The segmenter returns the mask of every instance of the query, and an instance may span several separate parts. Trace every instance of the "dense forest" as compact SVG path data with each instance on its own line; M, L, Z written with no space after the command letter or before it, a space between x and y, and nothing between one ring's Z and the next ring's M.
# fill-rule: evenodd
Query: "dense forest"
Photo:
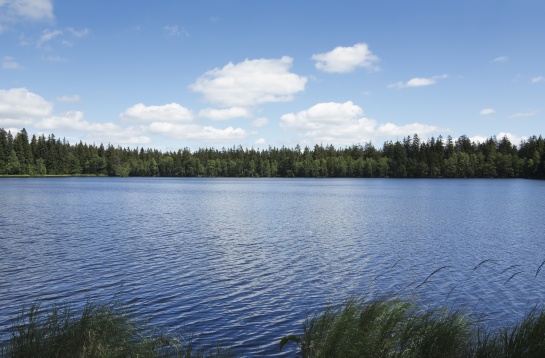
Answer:
M186 148L164 153L156 149L126 148L82 143L74 144L56 138L53 134L29 137L25 129L15 134L0 128L0 175L79 175L193 177L201 176L210 177L381 177L410 178L545 178L545 139L533 136L517 145L511 143L507 137L499 139L492 137L481 143L475 143L464 135L455 140L449 136L445 139L441 136L423 141L416 134L395 142L385 142L382 148L377 149L369 143L336 149L333 145L316 145L312 148L307 147L258 149L237 147L217 149L205 148L192 151Z

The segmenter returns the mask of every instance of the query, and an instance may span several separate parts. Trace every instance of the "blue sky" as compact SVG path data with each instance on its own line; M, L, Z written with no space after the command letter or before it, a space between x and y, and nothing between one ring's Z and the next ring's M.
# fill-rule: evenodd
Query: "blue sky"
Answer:
M83 142L168 150L239 146L260 148L319 144L341 146L371 142L375 147L416 133L422 138L466 135L477 142L488 137L507 135L516 145L527 136L545 134L545 0L376 1L226 1L123 0L107 1L62 0L0 0L0 126L15 133L24 127L31 134L53 134L72 143Z

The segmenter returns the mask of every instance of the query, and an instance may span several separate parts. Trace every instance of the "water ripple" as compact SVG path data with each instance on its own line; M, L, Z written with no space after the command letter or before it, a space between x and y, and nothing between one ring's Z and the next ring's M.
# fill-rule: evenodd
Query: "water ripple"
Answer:
M545 195L545 184L536 181L322 180L147 179L71 178L13 180L2 182L0 192L5 208L0 214L0 335L5 333L22 307L40 299L44 306L65 302L80 308L87 298L105 300L116 299L125 303L129 309L158 326L173 333L195 334L196 343L213 345L219 342L246 356L293 356L293 352L277 350L281 336L300 331L302 321L330 304L339 305L350 296L371 297L392 294L409 297L427 305L466 307L495 325L512 323L534 304L543 302L545 294L541 276L534 276L543 259L544 206L538 200ZM474 267L487 258L493 260Z

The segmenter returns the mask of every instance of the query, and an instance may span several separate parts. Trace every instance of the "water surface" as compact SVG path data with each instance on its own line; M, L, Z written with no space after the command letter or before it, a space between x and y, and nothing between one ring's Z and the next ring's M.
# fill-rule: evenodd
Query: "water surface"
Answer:
M303 318L320 311L328 304L340 304L350 296L374 297L392 294L413 298L425 305L444 305L467 308L492 325L511 324L545 297L545 272L535 273L545 258L545 182L525 180L267 179L79 178L0 179L0 331L5 333L22 306L40 300L44 305L67 302L78 307L88 298L102 300L118 299L152 323L174 333L194 333L198 343L220 343L245 356L293 355L292 346L278 353L278 342L283 335L299 332Z

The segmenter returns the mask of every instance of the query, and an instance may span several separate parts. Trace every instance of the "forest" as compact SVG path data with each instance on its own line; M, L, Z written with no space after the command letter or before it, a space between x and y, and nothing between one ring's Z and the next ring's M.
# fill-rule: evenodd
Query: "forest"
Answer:
M260 149L237 147L217 149L205 148L192 151L188 148L164 152L148 148L128 148L81 143L71 144L64 139L56 138L54 134L29 137L25 128L15 134L0 128L0 175L38 176L51 175L145 176L178 177L353 177L370 178L374 177L411 178L545 178L545 139L533 135L516 146L506 137L499 139L493 136L482 143L474 142L464 135L455 140L450 136L421 140L417 134L395 141L385 142L381 148L375 148L371 143L359 144L336 149L333 145L317 144L313 147L275 148Z

